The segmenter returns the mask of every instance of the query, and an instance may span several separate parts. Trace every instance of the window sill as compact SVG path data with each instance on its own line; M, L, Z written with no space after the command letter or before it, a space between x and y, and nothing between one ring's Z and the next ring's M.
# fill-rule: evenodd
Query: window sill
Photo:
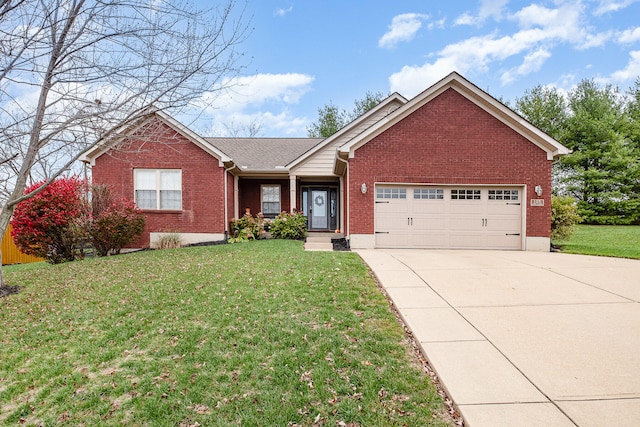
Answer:
M140 210L144 213L163 214L174 214L183 213L183 210L165 210L159 209L161 210L155 209L142 209Z

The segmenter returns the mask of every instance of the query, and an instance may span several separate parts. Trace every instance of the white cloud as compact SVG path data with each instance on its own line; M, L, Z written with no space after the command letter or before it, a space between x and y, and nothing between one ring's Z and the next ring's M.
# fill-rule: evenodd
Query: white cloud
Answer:
M632 29L628 29L622 32L618 35L618 42L621 43L628 44L633 43L639 40L640 40L640 27L637 27Z
M638 1L639 0L600 0L599 4L594 13L597 16L607 13L612 12L616 12L625 8Z
M308 122L307 118L293 117L287 110L287 105L293 105L298 103L303 95L309 91L314 78L306 74L294 73L285 74L262 74L226 79L214 90L203 95L198 101L194 102L194 108L200 110L210 121L208 133L212 134L225 134L230 123L234 127L242 127L257 123L263 126L267 134L300 134L304 132L304 123Z
M501 77L503 84L508 84L518 77L537 71L552 54L555 47L561 44L567 44L576 49L584 49L588 47L600 46L611 37L611 33L591 34L585 24L585 9L581 3L562 4L555 9L533 4L525 7L510 15L510 19L518 24L518 30L510 34L503 35L497 32L469 38L447 45L433 56L431 61L423 65L407 65L389 77L391 89L410 97L416 94L452 71L478 73L487 72L491 64L522 55L522 65L505 72ZM495 2L492 14L502 13L504 2Z
M465 12L457 18L454 22L455 25L473 25L477 23L477 18L472 15L468 12Z
M206 104L205 108L214 110L221 109L238 111L253 107L258 107L267 102L275 101L287 104L296 104L302 96L310 90L310 86L314 79L312 76L296 73L288 73L286 74L259 74L251 76L237 77L223 80L219 86L212 92L207 93L202 100Z
M412 13L408 13L404 14L398 15L393 18L388 31L378 40L378 46L384 48L393 48L400 42L405 42L413 39L422 26L423 21L428 19L428 15Z
M580 3L576 4L572 3L553 9L533 4L522 9L514 14L513 18L517 20L521 28L525 29L536 28L542 29L545 33L544 39L555 39L560 41L575 42L579 42L583 40L587 33L582 24L582 17L584 13L584 8Z
M437 29L444 29L445 27L446 22L446 18L442 18L442 19L435 21L429 22L428 26L426 27L430 30Z
M519 66L502 74L501 79L503 85L506 85L512 82L518 77L527 75L540 69L544 63L552 55L549 51L543 48L541 48L525 56L523 63Z
M470 70L468 64L455 62L457 58L447 57L437 59L434 63L428 63L421 66L405 66L398 72L393 74L389 77L390 87L392 92L397 92L404 96L410 98L427 88L454 70L464 74Z
M287 110L276 113L265 111L261 111L253 113L241 113L241 112L225 115L216 115L209 124L210 129L207 132L207 136L235 136L240 137L255 136L257 137L275 135L291 135L296 136L304 134L310 119L304 117L295 117L290 111ZM254 135L249 135L244 131L255 128L258 132Z
M275 15L280 17L284 16L289 13L293 10L293 6L288 7L290 8L280 8L275 11Z
M454 22L457 25L482 25L488 18L492 18L499 22L502 18L504 8L508 2L508 0L482 0L480 6L477 17L473 15L468 11L459 16Z
M605 45L607 41L609 41L615 34L611 31L600 32L602 33L590 34L586 34L583 43L576 45L576 48L583 50L596 47L601 47Z
M640 50L632 51L629 53L630 57L629 61L624 69L615 72L611 74L610 80L615 83L623 83L633 81L640 75Z
M499 20L502 18L503 10L509 0L482 0L479 15L480 18L484 20L490 17L492 17L497 20Z

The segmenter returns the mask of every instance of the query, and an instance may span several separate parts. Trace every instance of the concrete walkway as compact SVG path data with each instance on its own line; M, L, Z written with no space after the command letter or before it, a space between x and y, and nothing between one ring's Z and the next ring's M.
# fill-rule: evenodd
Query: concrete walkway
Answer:
M357 250L359 254L375 273L422 347L424 353L461 413L468 427L501 426L589 427L640 425L640 261L553 253L485 251L385 250Z

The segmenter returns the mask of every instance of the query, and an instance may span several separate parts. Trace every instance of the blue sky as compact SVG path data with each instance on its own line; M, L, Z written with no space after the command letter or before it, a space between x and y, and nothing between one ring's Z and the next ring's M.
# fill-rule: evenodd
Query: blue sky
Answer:
M242 129L251 124L259 126L258 136L306 136L306 129L317 117L317 109L329 103L351 110L356 99L361 99L368 92L399 93L409 99L454 70L494 96L511 102L537 84L550 85L567 92L583 79L596 79L599 83L615 85L626 91L640 75L640 0L517 1L499 0L462 1L394 0L248 0L245 12L253 32L239 48L245 55L247 66L236 80L234 90L218 97L206 111L195 129L205 136L225 136L235 129L237 136L244 136Z

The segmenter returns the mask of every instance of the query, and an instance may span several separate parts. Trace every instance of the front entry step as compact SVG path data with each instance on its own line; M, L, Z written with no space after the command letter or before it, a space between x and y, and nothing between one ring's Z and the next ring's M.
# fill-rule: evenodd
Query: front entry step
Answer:
M313 235L308 235L305 240L304 249L311 251L333 251L333 245L331 240L333 236L331 234L321 235L315 234Z

